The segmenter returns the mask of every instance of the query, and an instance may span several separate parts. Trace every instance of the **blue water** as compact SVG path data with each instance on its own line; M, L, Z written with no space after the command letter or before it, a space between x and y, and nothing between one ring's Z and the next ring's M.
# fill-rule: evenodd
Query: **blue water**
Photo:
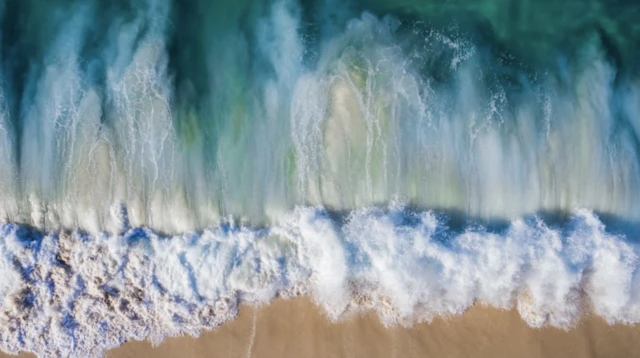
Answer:
M236 316L239 301L267 302L277 296L310 295L333 320L352 310L375 309L385 324L412 323L461 312L477 302L518 310L528 325L570 327L589 310L611 322L638 323L640 299L638 229L640 222L640 78L636 50L640 34L640 5L624 1L332 1L204 1L137 0L133 1L8 0L0 3L0 262L4 274L0 286L0 349L11 352L29 350L43 356L94 356L129 339L153 339L210 328Z

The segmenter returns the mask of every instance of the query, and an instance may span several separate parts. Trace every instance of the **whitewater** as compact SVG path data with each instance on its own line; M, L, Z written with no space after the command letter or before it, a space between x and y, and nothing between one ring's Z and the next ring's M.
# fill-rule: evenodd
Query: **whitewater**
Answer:
M277 226L255 230L229 223L197 233L166 237L146 228L123 227L122 234L92 236L77 232L43 233L12 224L1 226L0 263L3 274L0 293L4 298L0 320L0 346L6 352L32 351L44 356L96 356L131 339L159 342L167 336L186 334L197 335L236 316L240 302L263 304L275 298L309 294L333 321L355 312L374 310L385 325L408 325L463 312L476 303L505 309L516 308L525 322L534 327L549 325L570 329L583 314L593 312L611 323L640 323L640 248L619 236L607 233L603 224L589 211L577 211L564 226L553 229L537 218L515 220L496 233L478 225L458 232L449 228L446 219L431 212L413 212L399 205L385 210L372 208L354 211L339 225L329 212L316 208L300 208L291 213Z
M94 357L131 339L160 342L167 336L199 333L233 319L242 303L266 304L276 298L309 295L333 321L361 311L374 310L385 325L408 325L461 313L476 304L516 310L531 327L554 326L570 330L585 314L596 314L610 323L640 324L640 72L632 50L640 37L634 18L637 6L624 11L598 1L580 2L580 17L563 17L576 3L568 0L560 12L548 1L515 1L503 14L488 0L470 4L400 1L201 1L139 0L123 2L9 0L0 3L0 350L13 353L28 351L44 356Z

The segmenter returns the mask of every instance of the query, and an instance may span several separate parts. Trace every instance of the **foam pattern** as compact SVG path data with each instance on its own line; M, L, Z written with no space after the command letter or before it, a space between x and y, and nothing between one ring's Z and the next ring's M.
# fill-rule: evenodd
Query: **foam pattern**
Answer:
M248 228L231 222L200 232L167 237L143 227L130 228L125 221L119 234L90 235L79 232L44 232L11 223L0 227L0 267L3 273L0 283L0 349L9 352L30 351L44 357L63 356L79 357L100 356L107 350L129 340L149 340L158 344L164 337L183 334L197 335L204 329L211 329L236 316L241 302L263 304L275 298L309 294L330 318L337 321L350 313L374 309L385 325L409 324L462 313L476 303L506 309L517 308L523 320L533 327L549 325L570 329L585 312L592 312L611 323L640 323L640 247L626 236L610 234L595 214L585 210L577 211L561 225L548 225L537 217L515 220L501 228L492 229L475 223L458 230L450 228L445 214L429 211L417 212L396 204L386 208L366 208L341 216L316 207L297 208L274 227Z

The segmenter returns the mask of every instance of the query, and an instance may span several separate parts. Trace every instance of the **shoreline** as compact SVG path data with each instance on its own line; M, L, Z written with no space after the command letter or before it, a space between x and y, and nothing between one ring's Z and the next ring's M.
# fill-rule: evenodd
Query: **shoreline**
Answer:
M382 357L469 357L631 357L640 355L640 325L609 325L597 316L585 316L573 329L566 331L553 327L533 328L527 325L513 309L508 311L477 305L472 307L462 315L436 319L409 327L400 326L385 328L375 313L371 312L351 315L333 324L320 308L313 303L309 297L297 297L289 299L278 299L261 306L241 305L237 317L212 330L202 332L199 338L187 336L166 338L159 346L153 347L149 341L131 341L107 352L106 358L161 357ZM35 355L22 353L17 357L26 358ZM16 357L2 353L1 357Z

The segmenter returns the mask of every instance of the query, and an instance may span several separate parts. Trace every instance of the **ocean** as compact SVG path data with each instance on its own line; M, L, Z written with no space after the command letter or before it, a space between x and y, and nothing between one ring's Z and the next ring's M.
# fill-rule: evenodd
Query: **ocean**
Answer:
M0 281L0 350L12 353L27 351L42 356L97 357L129 340L161 341L169 336L201 333L236 317L241 303L266 304L274 299L307 296L334 322L352 312L373 311L385 326L412 325L461 314L476 304L516 311L528 326L572 329L583 316L593 313L610 324L640 324L640 62L640 2L616 0L473 0L317 0L48 0L5 0L0 3Z

